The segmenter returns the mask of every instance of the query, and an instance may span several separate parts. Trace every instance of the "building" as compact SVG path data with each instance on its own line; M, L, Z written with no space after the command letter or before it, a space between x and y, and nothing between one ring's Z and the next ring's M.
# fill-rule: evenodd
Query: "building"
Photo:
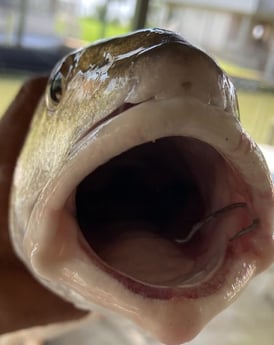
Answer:
M274 1L270 0L162 0L152 11L154 16L157 16L157 25L171 29L179 32L190 41L215 55L229 60L244 67L255 69L262 72L264 78L269 82L274 83Z

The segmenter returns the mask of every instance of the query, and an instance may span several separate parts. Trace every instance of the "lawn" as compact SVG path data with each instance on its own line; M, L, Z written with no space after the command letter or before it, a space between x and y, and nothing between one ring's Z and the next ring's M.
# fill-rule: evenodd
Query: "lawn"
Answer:
M217 59L219 58L216 59L219 65L225 70L228 75L236 77L241 78L256 80L260 80L261 78L261 73L255 70L243 67L237 65L222 59Z
M271 126L274 125L274 93L247 92L242 91L238 93L240 110L241 117L241 121L246 129L257 142L262 143L267 143L271 132ZM270 144L274 145L274 141Z
M19 89L23 82L26 77L21 75L20 76L6 75L0 75L0 117L8 106L12 100Z
M92 18L87 17L89 18L81 18L79 24L80 22L81 34L81 39L85 41L90 42L97 40L102 37L102 31L103 29L102 24L99 20ZM128 26L123 26L117 23L113 22L110 22L106 24L105 31L105 37L111 37L119 35L124 34L130 31L130 27Z

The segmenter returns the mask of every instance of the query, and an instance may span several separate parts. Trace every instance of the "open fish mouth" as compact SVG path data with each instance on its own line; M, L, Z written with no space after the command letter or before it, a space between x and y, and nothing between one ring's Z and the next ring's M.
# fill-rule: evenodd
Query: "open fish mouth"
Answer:
M134 321L161 341L170 345L190 341L209 320L234 300L253 276L266 268L273 260L273 184L265 161L257 146L241 126L237 116L236 96L230 82L213 61L169 32L150 30L136 33L138 45L141 36L143 47L131 47L132 52L115 55L100 53L105 60L96 68L90 63L92 51L84 50L67 57L53 74L51 85L56 85L49 94L54 102L44 112L45 100L41 104L33 123L33 136L29 136L16 169L12 199L11 221L13 241L17 252L36 277L51 290L83 309L116 311ZM76 72L70 67L82 59L87 66ZM28 185L35 185L33 192L28 192ZM114 52L118 51L119 39L114 46ZM99 55L95 45L94 60ZM143 41L149 37L147 48ZM67 83L66 88L62 91L62 83ZM128 47L122 43L121 49Z
M125 114L121 113L121 121L125 121L124 128L118 124L112 123L122 131L114 135L110 143L97 143L106 150L107 160L104 164L104 154L100 155L102 160L95 169L80 182L69 201L78 227L85 240L83 242L86 250L100 267L136 293L155 298L170 298L176 295L199 297L213 293L218 289L225 278L224 270L228 270L227 262L237 248L238 252L244 250L240 235L259 226L259 219L253 207L249 190L243 179L216 149L208 143L202 141L197 132L189 133L189 126L195 126L195 119L186 123L181 114L176 125L177 110L173 118L162 122L161 126L157 125L160 116L166 117L170 113L169 104L174 105L172 100L168 102L151 102L135 108ZM96 128L76 146L81 147L97 131L99 136L100 128ZM183 101L173 100L179 109L192 106ZM123 146L110 154L119 138L123 138ZM148 128L155 128L155 133L148 135L143 122L151 122ZM229 141L234 139L228 137L222 138L221 127L218 140ZM250 233L243 240L245 244L254 235ZM150 120L142 119L143 115L151 116ZM124 145L124 138L128 138L128 147ZM88 162L89 148L84 159ZM116 122L114 117L110 117L109 122ZM110 125L103 123L101 130ZM177 125L181 130L176 130Z
M51 287L83 307L95 303L107 307L108 299L116 301L124 290L128 291L118 306L114 302L110 308L116 310L127 309L133 314L127 294L146 299L175 303L193 304L206 298L219 301L212 303L205 316L216 314L217 303L229 304L252 276L264 268L272 258L271 233L267 224L270 220L265 204L271 200L271 195L264 189L268 182L264 170L264 161L256 147L233 116L220 117L222 110L215 108L207 110L207 119L201 124L201 114L207 106L194 100L175 99L159 101L148 101L134 106L95 127L77 142L69 154L69 159L58 177L43 191L43 199L39 200L32 213L24 243L31 260L32 269ZM259 158L261 162L254 171L247 168ZM191 338L193 334L184 330L184 337ZM111 281L116 281L116 288L111 287ZM254 179L252 186L248 183L248 179ZM104 298L99 296L104 290ZM160 339L168 340L162 335Z

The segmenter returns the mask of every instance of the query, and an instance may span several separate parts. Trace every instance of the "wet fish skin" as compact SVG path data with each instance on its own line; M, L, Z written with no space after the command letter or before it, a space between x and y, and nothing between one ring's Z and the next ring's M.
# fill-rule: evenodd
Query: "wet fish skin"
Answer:
M234 88L226 76L213 61L200 51L196 50L176 35L159 30L148 30L130 36L100 43L90 48L81 50L65 58L52 74L46 93L47 96L42 98L33 119L31 130L19 162L14 182L14 192L12 202L11 220L13 227L12 237L17 253L29 268L33 271L33 265L48 278L59 281L57 272L53 266L42 272L42 267L47 261L52 265L51 259L56 253L49 247L49 252L41 251L44 256L39 262L36 255L40 251L38 238L39 234L30 241L25 241L26 227L31 211L41 199L41 193L45 197L45 186L62 172L67 163L73 160L85 147L82 140L96 124L101 123L124 102L147 104L152 97L160 102L173 97L192 96L197 95L204 111L211 106L219 110L229 125L231 117L237 124L239 133L245 137L237 121L239 116ZM122 295L125 302L120 309L127 308L129 313L137 315L137 321L144 327L148 324L148 329L163 341L173 345L188 340L196 334L206 321L198 316L212 303L212 308L204 318L211 318L218 309L218 305L204 299L200 306L191 301L197 314L196 319L189 306L189 314L180 314L179 298L175 298L170 301L152 301L149 308L148 299L140 298L136 306L135 296L128 295L128 291ZM173 89L171 80L175 80L179 65L178 61L168 70L153 68L165 56L174 56L176 61L177 42L187 55L184 62L191 65L194 61L204 68L204 75L200 78L200 69L192 69L178 90L178 84ZM258 153L256 157L260 166L259 173L262 178L258 190L265 192L264 197L270 200L269 208L273 207L273 190L270 183L269 174L264 161ZM157 85L154 78L148 78L152 74L156 79L159 70L171 87L162 92L162 80ZM258 269L263 270L273 260L270 253ZM113 299L104 301L106 306L117 303L116 290L112 289ZM229 305L229 297L220 292L218 297L220 302L226 297ZM168 313L174 312L174 320L169 318L165 310L168 304ZM257 189L258 182L249 176L251 181ZM256 271L252 262L249 269ZM145 85L140 81L143 77L146 81ZM146 313L147 323L141 311ZM151 314L155 316L156 322L152 319ZM153 309L158 302L159 308ZM150 65L148 70L142 67ZM267 251L272 247L270 242ZM268 230L266 237L270 239ZM63 75L60 79L60 70ZM103 49L107 45L108 50ZM43 237L49 242L49 238ZM43 277L42 282L46 284ZM265 239L261 239L263 244ZM36 276L40 278L36 271Z
M14 168L27 133L28 133L29 125L41 96L44 93L48 78L46 77L38 77L26 82L0 121L0 206L0 273L1 279L0 290L0 343L2 344L1 335L20 330L50 324L48 323L62 322L80 318L86 315L86 313L76 308L71 304L61 299L44 287L34 278L14 252L13 246L10 240L8 219L10 192Z
M45 95L38 106L31 125L31 133L24 147L24 151L20 158L22 165L32 167L25 175L23 170L20 175L21 194L25 195L25 199L37 199L40 192L48 181L58 174L66 163L73 157L76 145L93 127L97 125L118 108L125 103L136 104L152 99L160 100L172 97L191 97L198 93L201 103L213 105L225 110L229 114L239 119L239 112L237 98L234 87L230 80L209 56L192 46L180 36L166 30L156 29L149 29L109 40L104 40L68 55L57 65L51 74ZM193 69L184 76L178 91L178 85L162 91L161 79L157 84L157 74L160 68L160 75L170 81L176 78L178 69L181 64L188 66L198 64L204 71L202 78L199 70ZM17 230L18 244L22 240L25 230L22 224L15 224L17 219L21 219L20 215L16 215L11 213L11 220ZM51 96L53 85L58 88L59 82L62 86L62 95L59 102L54 102ZM24 217L31 212L32 204L22 204L15 209ZM174 59L174 65L168 70L161 69L161 61L165 59ZM19 255L23 258L19 244L16 248ZM155 59L157 53L161 58ZM200 78L199 84L194 82ZM54 155L51 154L54 146ZM143 68L150 65L148 69Z

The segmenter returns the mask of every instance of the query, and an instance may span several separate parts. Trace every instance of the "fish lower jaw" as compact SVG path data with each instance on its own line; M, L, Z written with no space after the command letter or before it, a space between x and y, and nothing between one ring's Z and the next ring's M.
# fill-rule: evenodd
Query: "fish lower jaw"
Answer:
M235 118L221 110L197 102L175 99L167 101L150 101L131 108L96 128L78 143L61 172L43 191L43 197L37 202L30 219L24 242L26 257L33 272L47 286L67 299L82 307L93 309L95 304L127 316L164 342L171 345L190 340L214 316L236 297L254 274L273 261L273 192L264 162L254 145L240 128Z

